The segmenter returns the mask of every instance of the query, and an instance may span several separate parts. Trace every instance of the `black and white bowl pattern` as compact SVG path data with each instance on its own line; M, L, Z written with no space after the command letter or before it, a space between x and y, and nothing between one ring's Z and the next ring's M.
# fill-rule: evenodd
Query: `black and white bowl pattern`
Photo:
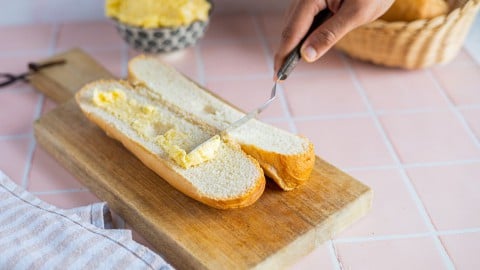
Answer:
M187 26L155 28L143 28L125 24L114 19L117 30L123 39L134 49L146 53L163 53L176 51L193 45L203 36L208 25L208 21L196 21Z

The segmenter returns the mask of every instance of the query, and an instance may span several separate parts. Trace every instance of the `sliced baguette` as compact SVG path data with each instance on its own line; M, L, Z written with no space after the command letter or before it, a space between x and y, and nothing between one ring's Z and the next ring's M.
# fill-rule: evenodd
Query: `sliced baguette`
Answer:
M222 101L179 73L174 69L155 58L141 55L134 58L128 63L129 79L133 84L146 86L152 91L158 94L157 98L162 100L175 110L182 110L190 114L200 122L206 123L217 131L225 129L228 125L243 116L245 114ZM315 159L313 144L306 138L295 135L256 120L252 120L229 134L230 138L241 145L242 149L258 161L267 175L271 178L284 190L294 189L308 180L314 165Z
M171 111L160 103L150 98L148 94L149 90L141 87L134 87L127 82L110 80L104 80L91 83L84 86L76 95L76 100L84 114L101 128L111 137L119 141L148 167L154 171L175 188L192 198L213 207L221 209L227 209L244 207L253 204L263 193L265 186L265 177L257 161L243 152L238 145L222 141L216 155L213 159L187 169L177 165L160 146L151 139L164 133L173 126L187 135L193 145L213 135L201 126L203 125L194 124L189 120ZM143 136L138 132L126 121L122 121L120 117L96 105L93 101L95 91L111 91L115 89L123 91L128 99L134 99L137 103L147 106L153 106L161 116L161 124L156 123L149 125L150 136Z

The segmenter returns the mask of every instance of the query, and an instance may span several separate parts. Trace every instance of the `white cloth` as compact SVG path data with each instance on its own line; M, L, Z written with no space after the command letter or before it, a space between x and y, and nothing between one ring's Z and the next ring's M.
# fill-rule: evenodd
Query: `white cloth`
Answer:
M0 170L0 269L159 269L163 270L172 269L161 257L144 246L132 240L131 231L114 229L109 209L105 203L98 203L74 209L64 210L43 202L11 181L4 173Z

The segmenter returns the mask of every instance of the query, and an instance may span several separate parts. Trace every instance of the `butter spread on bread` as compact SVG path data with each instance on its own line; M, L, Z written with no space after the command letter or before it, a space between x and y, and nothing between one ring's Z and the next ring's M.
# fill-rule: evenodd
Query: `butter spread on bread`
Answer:
M192 166L198 165L215 157L221 142L220 136L216 135L200 146L192 151L188 150L195 147L188 143L189 141L187 135L175 129L171 129L162 135L159 135L156 139L157 143L168 153L171 158L184 168L188 168Z
M184 113L197 122L207 125L216 133L227 128L230 124L242 117L244 113L222 101L179 73L174 69L155 58L141 55L134 58L129 62L129 78L132 83L147 87L155 97L174 110ZM315 155L313 145L307 138L293 134L256 120L251 120L242 126L228 134L230 140L240 145L243 151L257 160L267 175L271 178L284 190L293 190L309 180L315 161Z
M139 86L135 87L124 81L105 80L91 83L84 86L75 96L76 100L84 114L106 132L107 135L119 141L148 167L155 172L176 189L196 200L213 207L223 209L229 209L243 207L253 204L263 193L265 186L265 179L264 174L257 161L243 152L238 144L220 139L216 142L216 154L193 166L186 168L172 159L168 150L157 141L163 136L166 140L186 150L215 135L209 128L192 120L178 112L173 111L151 95L151 91L147 88ZM185 134L177 138L178 134Z
M128 123L137 134L143 138L155 142L161 146L176 163L184 168L198 165L214 158L217 151L220 145L220 137L217 135L208 140L208 143L204 144L197 148L192 143L187 134L185 134L173 127L162 133L166 129L164 124L162 124L162 116L154 106L139 103L134 99L127 99L124 91L117 89L104 91L95 91L93 97L93 103L119 119ZM195 151L191 151L193 147Z

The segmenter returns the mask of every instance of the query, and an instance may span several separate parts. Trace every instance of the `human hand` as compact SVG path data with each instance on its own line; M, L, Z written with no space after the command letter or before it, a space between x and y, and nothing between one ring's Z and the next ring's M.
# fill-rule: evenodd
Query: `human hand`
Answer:
M287 56L301 40L306 34L312 23L315 16L321 11L328 8L334 15L327 20L309 35L303 44L301 50L302 58L308 62L314 62L324 54L339 40L350 31L359 26L370 22L381 16L390 7L394 0L294 0L288 10L286 21L286 25L283 30L280 45L275 55L275 59L274 68L276 73Z

